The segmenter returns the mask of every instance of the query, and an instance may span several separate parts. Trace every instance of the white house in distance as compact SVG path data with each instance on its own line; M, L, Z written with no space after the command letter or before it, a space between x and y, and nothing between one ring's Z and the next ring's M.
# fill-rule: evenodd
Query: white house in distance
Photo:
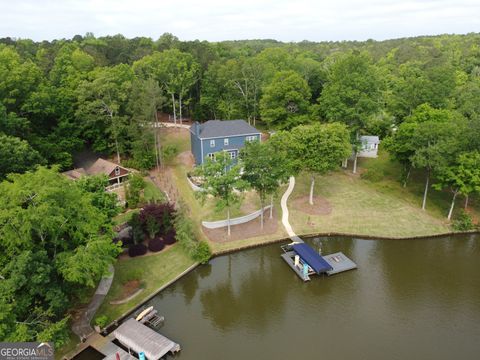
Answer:
M361 157L362 158L378 158L378 146L380 143L379 136L363 135L358 138L361 144L361 146L356 155L352 149L352 153L350 157L346 159L342 162L342 167L347 169L348 165L348 160L352 160L354 162L353 169L353 173L356 173L357 162L357 158Z
M357 156L360 157L372 158L376 158L378 155L378 146L380 142L379 137L377 136L373 136L367 135L369 136L360 136L361 148L358 152Z

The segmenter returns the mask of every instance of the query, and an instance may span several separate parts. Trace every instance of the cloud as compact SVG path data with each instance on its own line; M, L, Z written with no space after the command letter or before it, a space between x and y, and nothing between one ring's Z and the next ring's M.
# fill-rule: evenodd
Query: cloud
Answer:
M0 0L0 37L11 36L37 40L61 38L92 32L98 36L121 33L128 37L147 36L157 39L163 32L170 32L182 39L189 40L197 39L215 41L230 39L271 38L284 41L357 40L372 38L380 40L388 38L443 33L463 33L480 31L480 2L476 0L412 0L408 1L388 0L337 0L333 1L315 0L245 0L241 1L213 0L154 1L144 0Z

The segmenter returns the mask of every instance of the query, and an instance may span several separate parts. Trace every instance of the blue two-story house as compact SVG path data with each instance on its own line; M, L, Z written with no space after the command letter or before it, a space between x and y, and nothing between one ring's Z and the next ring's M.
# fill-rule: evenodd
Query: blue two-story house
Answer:
M244 147L246 142L251 141L261 141L261 132L243 120L210 120L202 124L196 122L190 127L191 137L191 150L194 156L196 165L202 165L207 157L214 159L216 153L222 151L227 151L234 160L238 157L240 149Z

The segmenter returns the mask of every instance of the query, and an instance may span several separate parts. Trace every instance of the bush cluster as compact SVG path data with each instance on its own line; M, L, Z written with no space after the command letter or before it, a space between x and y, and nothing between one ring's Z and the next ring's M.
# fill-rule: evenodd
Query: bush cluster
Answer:
M174 228L172 228L164 235L163 239L165 243L165 244L170 245L175 243L176 241L176 232Z
M201 263L204 264L208 262L211 256L211 251L207 243L203 241L197 241L195 234L193 229L194 229L192 221L186 216L181 209L177 214L175 221L176 239L182 247L192 259Z
M165 245L165 243L162 239L161 237L155 237L155 238L150 240L148 244L148 249L152 252L158 252L164 249Z
M147 253L147 246L141 243L137 244L135 244L130 246L128 252L128 253L130 257L134 257L144 255Z
M461 210L461 211L454 220L452 224L452 228L457 231L465 231L474 230L475 226L471 217L468 213L463 210Z

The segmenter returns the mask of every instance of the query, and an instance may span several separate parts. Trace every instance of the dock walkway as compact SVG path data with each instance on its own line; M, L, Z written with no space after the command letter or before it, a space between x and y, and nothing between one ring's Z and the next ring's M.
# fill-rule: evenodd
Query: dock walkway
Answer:
M342 272L357 268L356 264L341 252L336 253L323 256L318 255L331 266L331 269L321 272L329 275L333 275ZM291 176L289 179L289 184L281 199L282 217L282 223L288 235L293 243L305 243L293 230L289 222L289 212L287 202L295 186L295 177ZM285 251L281 256L285 261L303 281L310 281L310 275L316 274L318 272L311 271L307 274L303 274L303 269L295 266L294 257L298 254L294 251ZM307 265L308 261L306 261Z

